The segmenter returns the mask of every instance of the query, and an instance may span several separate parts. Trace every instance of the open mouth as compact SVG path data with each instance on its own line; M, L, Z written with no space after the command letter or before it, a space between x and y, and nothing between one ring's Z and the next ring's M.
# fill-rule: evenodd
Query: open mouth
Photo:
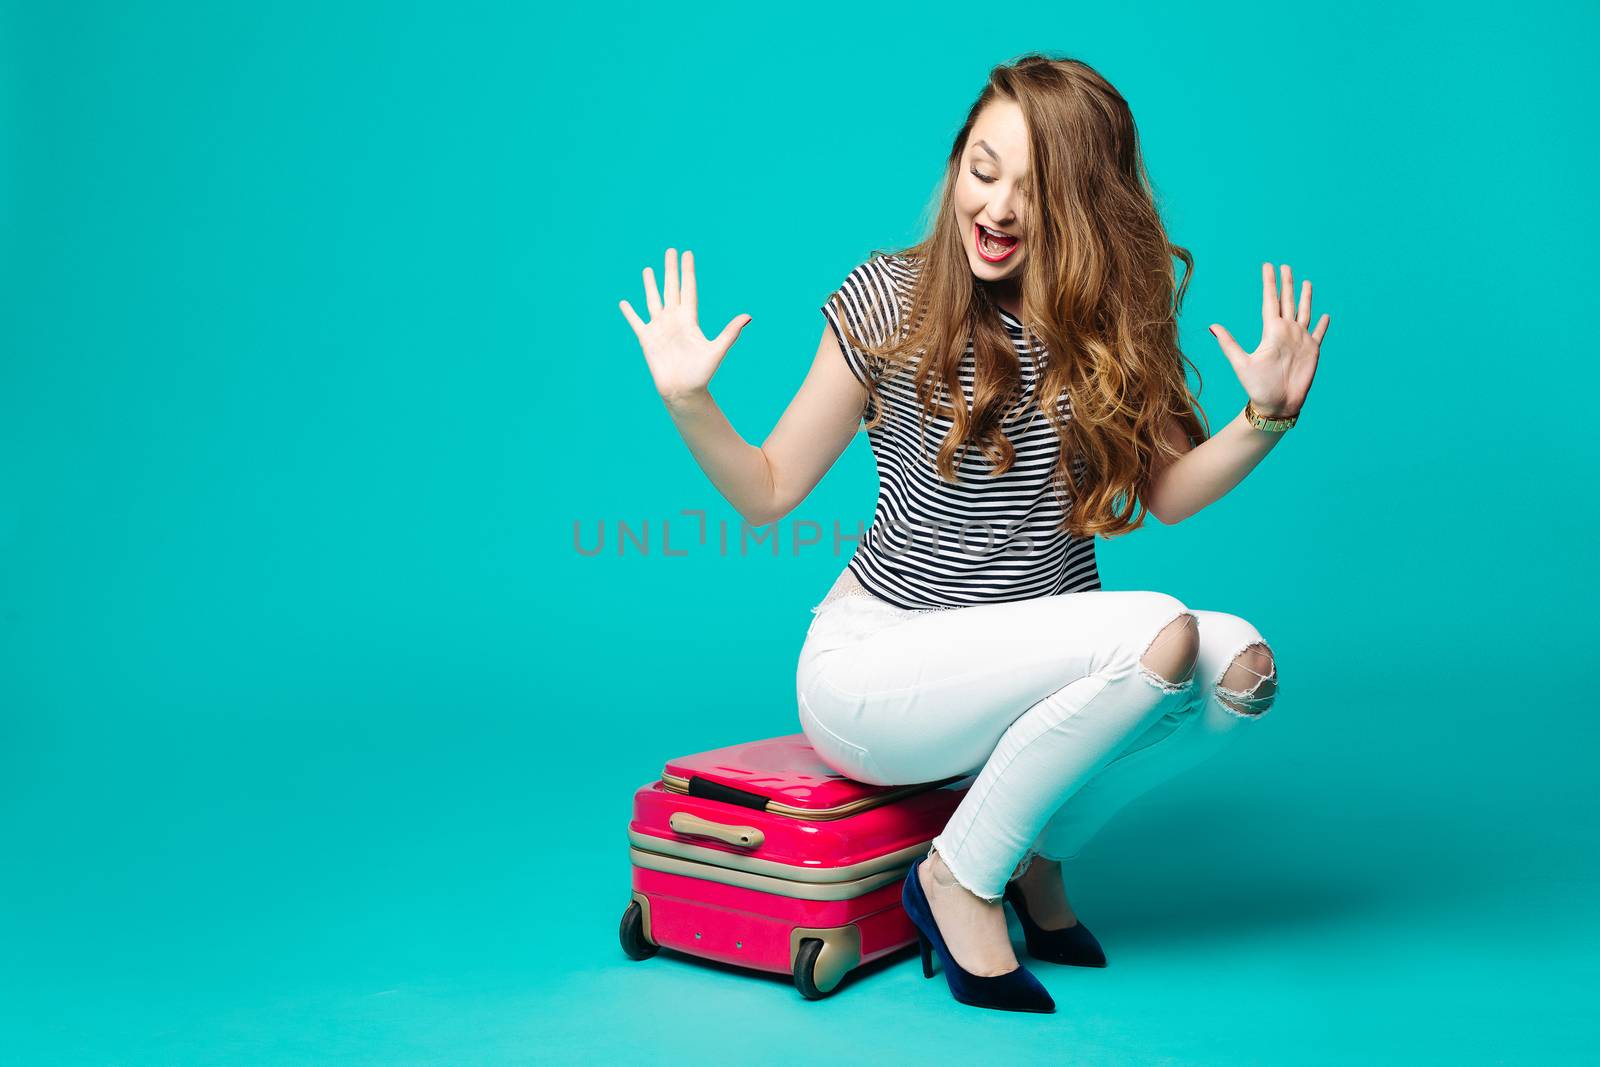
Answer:
M975 242L980 256L988 262L999 262L1007 258L1020 243L1020 238L993 230L975 222L974 226Z

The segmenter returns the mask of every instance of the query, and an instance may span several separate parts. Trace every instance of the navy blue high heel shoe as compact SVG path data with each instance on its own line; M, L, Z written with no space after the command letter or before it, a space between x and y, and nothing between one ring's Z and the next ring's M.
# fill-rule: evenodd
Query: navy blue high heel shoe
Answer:
M1106 967L1106 957L1099 942L1080 920L1073 926L1058 930L1046 930L1037 925L1029 913L1019 886L1013 881L1006 886L1004 898L1011 903L1024 930L1028 953L1035 958L1056 963L1079 966Z
M932 951L937 950L943 965L949 989L956 1000L973 1006L1004 1010L1053 1013L1056 1005L1048 992L1033 974L1020 965L1014 970L996 976L978 976L966 971L953 959L935 921L918 873L923 857L911 863L902 890L902 904L917 929L924 977L933 977Z

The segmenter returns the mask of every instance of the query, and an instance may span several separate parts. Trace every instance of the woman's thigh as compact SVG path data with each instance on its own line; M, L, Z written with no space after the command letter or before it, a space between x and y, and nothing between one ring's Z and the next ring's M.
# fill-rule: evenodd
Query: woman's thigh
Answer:
M1138 658L1163 627L1188 609L1177 598L1161 592L1098 590L931 612L909 612L860 596L830 604L814 621L801 653L797 681L802 725L821 756L852 777L878 784L905 784L970 773L984 764L1008 726L1033 705L1073 681L1096 672L1113 679L1138 670Z

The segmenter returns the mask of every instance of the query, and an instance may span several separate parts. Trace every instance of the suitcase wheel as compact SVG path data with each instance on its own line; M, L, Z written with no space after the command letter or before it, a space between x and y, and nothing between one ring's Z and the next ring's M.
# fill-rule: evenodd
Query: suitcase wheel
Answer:
M658 953L659 947L645 938L642 910L637 900L632 900L628 905L620 923L619 936L622 949L631 959L638 960L648 959Z
M830 995L833 990L822 991L818 988L816 982L816 965L826 945L820 938L803 938L796 954L793 970L793 978L796 988L806 999L817 1000Z

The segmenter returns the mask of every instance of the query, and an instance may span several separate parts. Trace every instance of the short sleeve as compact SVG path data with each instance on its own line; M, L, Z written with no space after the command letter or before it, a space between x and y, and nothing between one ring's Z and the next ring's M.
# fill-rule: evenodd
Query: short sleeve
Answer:
M899 318L895 281L882 257L877 257L854 268L820 309L834 330L845 361L858 380L869 387L879 378L885 362L864 351L858 342L875 345L882 344L892 336Z

